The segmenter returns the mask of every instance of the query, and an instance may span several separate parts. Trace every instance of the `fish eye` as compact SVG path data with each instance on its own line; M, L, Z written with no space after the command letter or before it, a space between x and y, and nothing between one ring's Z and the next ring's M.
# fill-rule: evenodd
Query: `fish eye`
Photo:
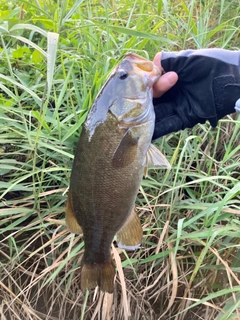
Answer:
M120 71L119 71L118 75L119 79L123 80L127 78L128 77L128 73L123 70L122 70Z

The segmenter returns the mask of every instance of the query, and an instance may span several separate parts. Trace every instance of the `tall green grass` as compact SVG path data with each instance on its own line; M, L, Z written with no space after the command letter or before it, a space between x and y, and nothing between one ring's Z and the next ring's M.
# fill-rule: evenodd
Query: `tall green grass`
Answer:
M126 52L133 51L150 59L160 50L172 51L190 48L219 47L230 49L239 49L240 6L238 1L197 1L193 0L183 1L102 1L25 1L8 2L3 0L0 4L0 54L1 58L0 77L0 251L1 258L0 269L0 314L3 319L108 319L213 319L220 320L240 318L239 298L240 294L239 218L240 190L239 174L240 166L239 130L240 122L236 116L228 116L213 130L207 125L199 125L192 129L170 134L155 143L166 155L173 167L172 171L151 170L148 178L143 180L136 204L144 232L143 244L139 252L127 253L113 247L118 273L113 297L96 291L83 294L79 288L80 264L83 247L82 237L70 234L64 224L64 208L75 146L88 111L109 72L122 58Z

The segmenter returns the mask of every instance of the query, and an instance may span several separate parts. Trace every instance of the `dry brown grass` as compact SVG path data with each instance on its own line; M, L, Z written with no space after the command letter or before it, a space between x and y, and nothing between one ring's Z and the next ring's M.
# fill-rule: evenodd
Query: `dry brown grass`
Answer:
M203 302L199 300L212 293L212 285L222 287L240 285L240 281L230 267L231 263L236 257L236 250L225 250L224 254L219 254L218 247L210 246L209 253L216 257L215 265L223 267L220 271L212 269L206 271L196 268L196 262L207 244L203 241L192 239L185 240L178 248L185 247L183 252L174 257L174 248L175 242L170 240L171 229L169 220L165 222L161 231L153 227L159 221L155 213L156 207L139 207L139 214L146 221L143 227L145 231L145 237L142 248L137 252L128 254L127 259L125 253L113 245L112 250L117 269L114 294L110 294L99 292L98 288L84 294L79 290L80 272L80 263L83 250L78 251L68 260L70 253L82 240L81 236L75 237L69 233L59 220L48 218L44 220L59 224L47 236L40 230L25 233L21 231L10 233L1 242L1 260L5 267L2 264L0 288L1 306L0 312L2 319L22 319L26 320L53 319L75 320L84 319L116 319L120 320L135 319L143 319L152 320L173 318L178 320L189 319L215 319L226 302L222 297L216 298ZM18 255L12 261L8 239L12 238L25 243L24 250L19 251ZM196 307L186 310L191 305L198 301L202 302ZM240 210L232 210L231 214L240 215ZM63 268L56 273L56 271L63 263ZM50 277L54 277L54 281L47 282ZM164 258L161 260L161 253L165 253ZM233 299L237 299L233 291L232 295ZM226 208L227 213L231 209Z

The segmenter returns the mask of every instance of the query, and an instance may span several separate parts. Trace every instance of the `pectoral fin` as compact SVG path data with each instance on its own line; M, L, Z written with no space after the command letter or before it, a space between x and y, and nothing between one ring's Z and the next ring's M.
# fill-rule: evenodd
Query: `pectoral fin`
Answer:
M138 142L138 138L132 136L132 134L131 129L128 129L123 137L116 150L114 154L112 162L114 167L119 168L125 167L134 161L137 152Z
M147 152L146 158L144 164L145 168L144 169L144 174L146 177L147 173L147 169L148 167L155 168L171 169L171 166L168 161L165 157L160 151L160 150L156 148L153 144L151 144Z
M139 218L134 210L133 210L130 216L123 226L117 234L117 239L118 247L128 250L135 250L139 248L140 247L143 235L142 228L140 223Z
M72 197L71 190L69 190L67 203L66 206L66 223L68 227L69 230L73 233L80 234L82 233L82 229L77 220L76 219L73 208L72 201Z

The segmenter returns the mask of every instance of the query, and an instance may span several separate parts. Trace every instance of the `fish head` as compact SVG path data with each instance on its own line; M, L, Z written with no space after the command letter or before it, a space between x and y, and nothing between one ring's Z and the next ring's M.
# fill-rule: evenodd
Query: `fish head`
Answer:
M99 93L90 111L87 119L85 123L85 127L89 133L89 140L90 140L98 126L106 121L108 113L110 113L117 119L119 126L128 127L138 125L151 119L153 123L155 119L155 115L152 104L153 91L152 86L158 80L161 75L161 72L154 63L134 53L128 53L124 58L111 73Z
M137 125L143 122L147 121L151 118L155 117L152 105L153 90L152 88L154 83L158 80L161 75L161 72L154 63L134 53L128 53L121 63L116 68L113 80L114 85L115 101L110 107L110 111L121 123L124 119L125 125Z
M123 89L125 97L134 98L138 98L145 97L148 90L152 91L152 87L154 83L158 80L161 75L161 72L155 64L151 61L134 53L128 53L123 60L118 66L116 70L116 77L121 80L126 80L124 81L118 81L120 86L125 87Z

